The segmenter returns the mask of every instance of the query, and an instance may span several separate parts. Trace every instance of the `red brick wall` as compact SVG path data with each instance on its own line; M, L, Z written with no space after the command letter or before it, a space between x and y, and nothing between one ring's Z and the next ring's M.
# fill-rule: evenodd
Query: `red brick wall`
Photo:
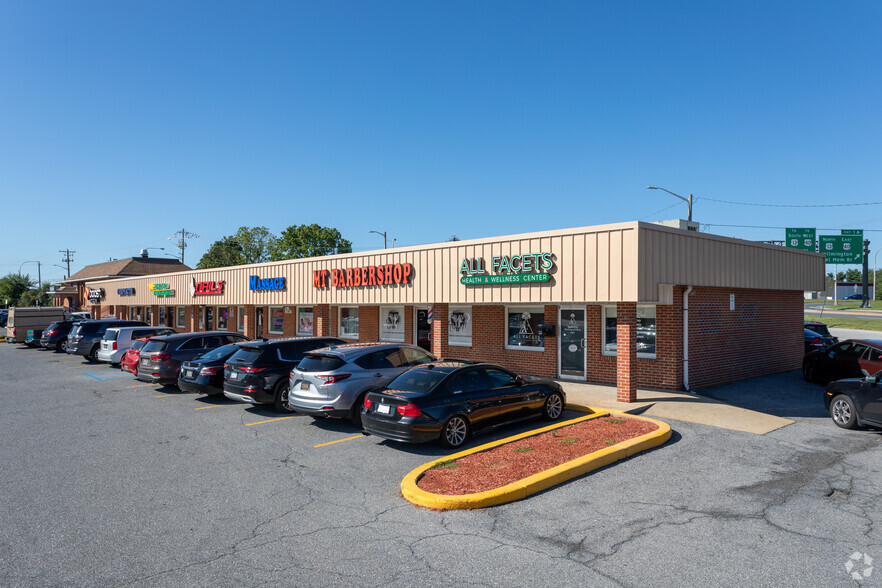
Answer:
M616 366L617 400L621 402L633 402L637 400L636 346L637 306L635 302L617 302L617 361Z
M359 342L379 342L379 306L360 306L358 317Z

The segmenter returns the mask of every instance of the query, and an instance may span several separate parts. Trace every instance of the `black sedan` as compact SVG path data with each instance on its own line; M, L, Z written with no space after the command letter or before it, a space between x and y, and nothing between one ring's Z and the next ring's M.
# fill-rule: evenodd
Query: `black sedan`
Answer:
M182 391L210 395L223 394L224 364L239 348L239 344L228 344L213 350L193 360L183 362L178 377L178 388Z
M430 363L410 370L394 379L384 390L368 393L362 409L362 425L365 433L391 440L414 443L438 441L446 447L457 448L463 445L473 432L515 422L538 415L550 421L560 418L566 403L565 394L559 384L552 381L528 381L497 365L451 360Z
M879 372L882 368L882 340L847 340L818 351L813 351L805 355L803 361L803 376L806 381L822 381L826 382L844 378L858 378Z
M806 353L811 351L822 350L828 346L833 344L834 342L832 337L826 337L812 330L805 328L804 331L804 344Z
M843 428L852 429L868 425L882 428L882 387L879 382L882 378L882 372L875 375L864 378L845 379L832 382L827 386L824 396L825 407L836 425Z

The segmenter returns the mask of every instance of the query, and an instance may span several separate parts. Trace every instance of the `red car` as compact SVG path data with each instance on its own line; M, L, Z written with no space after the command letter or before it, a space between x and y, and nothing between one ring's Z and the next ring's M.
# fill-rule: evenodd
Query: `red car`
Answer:
M121 359L120 364L121 369L132 373L137 376L140 350L145 345L148 340L147 338L140 338L135 340L130 348L126 351Z

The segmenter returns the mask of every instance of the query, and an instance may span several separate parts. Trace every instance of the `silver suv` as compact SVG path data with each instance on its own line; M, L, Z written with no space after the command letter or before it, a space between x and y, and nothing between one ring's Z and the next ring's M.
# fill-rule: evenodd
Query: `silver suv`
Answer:
M307 353L290 374L288 405L294 411L314 416L348 418L357 426L361 426L361 407L367 392L384 388L391 380L412 367L437 360L436 358L419 347L403 344L386 343L382 344L357 344L331 347Z

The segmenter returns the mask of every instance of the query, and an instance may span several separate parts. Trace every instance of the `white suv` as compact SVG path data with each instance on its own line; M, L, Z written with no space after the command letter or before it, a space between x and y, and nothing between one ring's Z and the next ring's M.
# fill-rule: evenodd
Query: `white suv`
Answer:
M108 328L102 338L97 355L98 361L107 362L113 364L119 364L124 354L132 345L133 341L139 338L171 334L177 333L173 328L162 327L134 326L136 327L122 327Z

